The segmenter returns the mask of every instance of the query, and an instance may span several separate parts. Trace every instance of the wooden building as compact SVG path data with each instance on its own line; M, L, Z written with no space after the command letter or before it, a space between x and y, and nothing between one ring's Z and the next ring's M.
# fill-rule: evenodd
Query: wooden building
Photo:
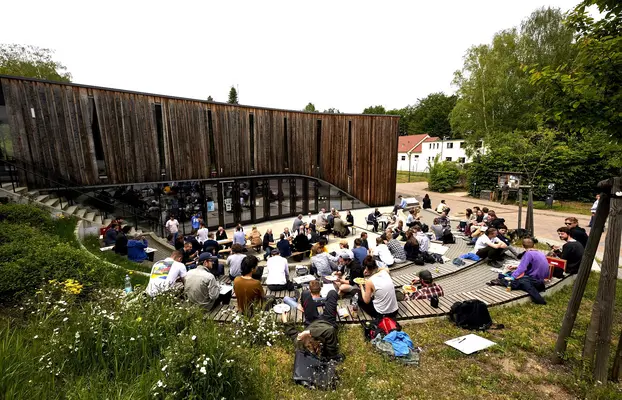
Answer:
M398 127L398 116L312 113L219 103L81 85L51 82L0 75L0 116L1 150L4 155L55 173L77 184L86 186L217 179L260 176L301 176L318 179L329 183L369 206L393 204L395 197Z

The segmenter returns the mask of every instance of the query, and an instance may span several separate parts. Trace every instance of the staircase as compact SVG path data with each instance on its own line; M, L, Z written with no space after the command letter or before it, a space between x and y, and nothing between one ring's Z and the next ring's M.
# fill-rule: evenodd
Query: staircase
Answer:
M73 216L91 223L107 226L113 219L98 210L79 204L75 204L71 205L69 201L63 197L57 197L55 193L41 194L40 190L35 190L29 191L26 186L16 187L13 191L13 183L10 182L1 184L1 189L8 192L12 192L21 196L29 198L33 202L39 205L69 216Z

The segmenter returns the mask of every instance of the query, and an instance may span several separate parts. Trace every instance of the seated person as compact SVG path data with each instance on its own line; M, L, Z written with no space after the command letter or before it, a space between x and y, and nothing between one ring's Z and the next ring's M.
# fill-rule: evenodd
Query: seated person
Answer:
M443 212L449 213L449 208L446 203L445 200L441 200L441 201L437 207L436 210L436 212L440 214Z
M246 255L242 261L241 266L241 275L235 278L233 282L233 290L237 299L238 310L243 313L251 316L254 304L264 303L262 309L266 310L270 309L274 302L274 298L266 298L261 282L253 278L253 274L256 270L258 262L257 257L250 255Z
M392 230L396 228L401 221L402 220L398 221L396 216L392 216L391 219L391 220L386 227L385 230L386 232L386 229L390 229Z
M423 232L421 227L420 226L416 226L412 228L412 230L415 235L416 239L419 244L419 250L421 253L425 253L428 251L430 242L428 235Z
M186 242L184 245L184 249L183 253L182 262L186 267L187 270L190 270L196 267L196 259L198 256L198 252L194 251L190 242Z
M412 227L416 224L420 224L420 217L417 216L417 212L415 211L418 210L414 208L412 209L411 209L407 218L406 225L408 228Z
M241 275L241 267L242 261L245 257L242 246L238 244L233 244L231 248L232 254L227 258L226 263L229 268L229 276L232 282L237 277Z
M127 244L128 250L128 258L130 261L139 262L139 263L150 258L153 260L153 253L150 252L151 256L148 255L145 250L148 246L148 242L142 235L136 234L133 239L129 240Z
M348 210L346 216L346 223L351 226L355 225L354 224L354 218L350 210Z
M192 250L195 252L200 253L202 249L202 246L200 242L193 236L188 236L184 238L184 243L190 243L192 246Z
M267 272L266 284L269 289L273 291L290 290L294 290L294 284L289 279L289 268L287 259L281 256L278 249L272 250L272 256L268 259L266 268Z
M395 265L396 264L404 263L406 260L406 254L403 246L401 242L394 238L393 238L386 241L387 246L393 257Z
M344 273L337 273L341 277L333 283L339 290L339 295L342 296L347 293L350 293L354 289L358 289L353 279L360 278L364 278L364 271L362 266L356 258L351 257L346 253L342 253L339 259L340 269Z
M395 318L398 312L398 305L393 281L387 269L379 269L377 264L373 257L368 256L365 260L363 265L365 269L364 273L368 278L363 285L359 285L361 292L361 296L358 303L360 308L369 315L374 318L386 316Z
M226 233L225 229L221 226L219 226L217 231L216 234L216 240L219 241L228 239L227 233Z
M298 233L292 242L292 243L296 252L305 252L310 250L311 246L309 241L309 237L307 235L305 227L301 225Z
M313 246L317 246L315 253L312 249L312 251L315 255L311 256L311 273L316 275L322 277L329 275L338 270L338 256L328 253L324 245L322 245L322 240Z
M115 245L119 229L119 225L115 224L111 224L109 228L106 231L104 235L104 242L105 246L110 246Z
M569 228L572 238L580 243L585 248L588 240L588 236L584 228L578 226L578 221L576 217L569 217L565 219L565 226Z
M415 278L412 282L413 285L418 285L417 290L409 295L409 298L413 300L425 299L429 299L433 297L440 297L444 296L444 293L442 287L433 282L433 278L431 272L428 270L423 270L418 273L418 278Z
M363 261L368 254L368 249L364 247L363 248L362 241L360 238L356 238L354 242L354 248L352 251L354 255L354 257L358 260L361 265Z
M288 238L292 237L292 233L290 231L288 227L284 228L284 232L280 235L287 239L290 239Z
M349 228L345 225L344 221L337 215L333 218L333 222L332 233L342 238L348 236L350 232Z
M488 215L487 226L490 227L497 228L495 229L499 230L499 227L505 224L505 219L497 217L495 211L491 210L489 210Z
M261 249L263 243L261 235L259 231L256 226L253 226L250 235L251 246L255 251L259 252Z
M437 240L442 240L444 233L444 228L441 224L440 220L438 217L433 219L433 224L431 227L431 229L434 235L434 239Z
M553 246L553 253L558 257L567 261L566 265L565 272L572 275L578 273L584 251L584 249L582 245L572 237L572 230L565 226L559 228L557 232L560 239L565 242L561 248L558 246Z
M314 280L309 282L309 291L304 290L300 297L301 303L298 303L296 299L288 296L284 297L283 302L293 308L297 308L300 312L304 313L304 325L306 327L318 318L319 314L317 310L317 306L323 306L326 299L321 297L321 289L322 285L320 281ZM315 307L311 306L315 303Z
M181 263L182 257L182 253L176 250L172 252L171 256L164 259L153 264L150 279L145 291L148 295L153 297L160 293L171 289L178 290L182 290L187 272L186 267Z
M497 229L498 229L498 234L497 236L499 240L500 240L507 245L507 252L509 252L514 258L518 258L519 256L518 250L513 246L510 239L507 235L508 230L506 225L500 224Z
M377 232L378 230L378 226L379 224L378 219L381 215L377 207L373 213L368 214L367 219L368 224L372 224L373 226L373 232Z
M406 234L407 240L404 246L404 252L407 260L412 261L416 260L420 254L419 243L417 239L413 230L409 230Z
M115 243L114 252L120 255L127 256L128 252L128 248L127 246L129 233L131 229L131 226L127 225L122 228L120 232L118 232Z
M208 240L209 236L209 232L207 228L206 227L204 222L200 222L200 227L197 232L197 239L202 245Z
M213 232L209 232L211 233L208 233L207 240L203 242L203 247L202 251L204 252L208 252L215 256L218 255L219 248L219 244L218 243L214 238L215 236Z
M336 252L336 256L339 257L344 254L348 255L348 258L352 259L354 256L353 252L349 249L349 245L347 240L346 239L342 239L339 243L339 251Z
M389 238L401 240L405 240L405 233L402 220L399 220L396 227L392 229L392 233L387 232L389 228L384 232L387 233L387 238Z
M185 241L183 235L177 235L173 244L176 250L183 252L184 248ZM171 238L173 237L172 235Z
M207 310L211 310L221 304L229 304L232 294L232 290L224 294L220 294L220 286L212 271L217 259L209 253L204 253L199 256L197 267L187 273L185 278L184 295L190 303L196 304Z
M368 250L369 250L369 246L367 238L368 238L368 236L366 232L362 232L360 236L361 242L361 246Z
M376 238L376 247L374 250L374 259L381 265L379 266L389 268L394 265L395 261L386 243L386 235L383 234L382 236Z
M247 252L246 245L246 236L241 226L237 226L235 234L234 232L233 244L237 244L241 245L245 252L246 250Z
M393 214L396 214L399 209L405 209L407 206L407 202L403 197L402 195L398 195L398 203L395 205L393 210Z
M451 225L450 220L448 216L447 212L443 211L439 217L438 218L441 226L446 229L448 228L451 229Z
M291 246L289 241L286 237L285 234L281 234L280 239L277 243L277 248L280 255L281 256L286 258L291 256L292 252Z
M495 263L503 260L505 250L508 246L497 238L498 231L494 228L487 228L485 235L480 236L477 240L473 251L472 252L482 259L487 258Z

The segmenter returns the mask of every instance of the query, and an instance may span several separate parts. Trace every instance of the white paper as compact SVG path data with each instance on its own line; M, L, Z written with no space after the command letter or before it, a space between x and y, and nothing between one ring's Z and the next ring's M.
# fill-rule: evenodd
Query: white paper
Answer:
M221 284L220 287L220 294L224 295L231 291L233 288L233 286L231 285Z
M312 275L306 275L304 276L296 277L293 279L297 284L301 284L309 282L315 280L315 277Z
M430 243L428 250L428 252L437 254L441 255L441 256L445 254L449 248L436 243Z
M332 283L328 284L324 283L321 289L320 295L321 293L321 297L326 298L331 290L335 290L334 287L334 285Z
M497 344L477 335L473 334L463 336L456 338L447 341L444 343L466 354L471 354Z

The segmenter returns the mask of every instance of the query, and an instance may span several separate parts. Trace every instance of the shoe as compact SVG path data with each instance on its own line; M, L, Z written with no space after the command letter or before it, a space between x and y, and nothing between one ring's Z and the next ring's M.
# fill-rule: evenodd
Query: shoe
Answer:
M292 296L296 299L299 299L300 297L300 293L299 289L295 289L294 292L294 296Z

